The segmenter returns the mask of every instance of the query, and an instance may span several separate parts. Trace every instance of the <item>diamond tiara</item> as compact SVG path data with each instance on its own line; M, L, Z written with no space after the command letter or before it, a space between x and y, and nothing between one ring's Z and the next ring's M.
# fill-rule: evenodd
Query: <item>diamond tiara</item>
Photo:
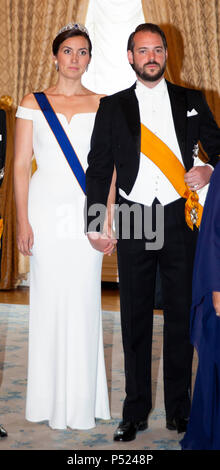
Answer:
M87 34L89 36L88 30L87 29L83 24L77 23L69 23L63 27L57 32L56 37L60 34L66 31L71 30L77 30Z

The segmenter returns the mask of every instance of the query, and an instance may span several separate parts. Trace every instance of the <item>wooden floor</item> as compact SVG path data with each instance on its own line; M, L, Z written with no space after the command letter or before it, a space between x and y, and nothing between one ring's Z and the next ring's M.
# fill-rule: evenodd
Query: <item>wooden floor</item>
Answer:
M120 311L120 301L118 283L110 283L104 282L106 283L102 283L102 309L109 311ZM29 287L18 287L17 289L13 290L4 291L0 291L0 303L16 304L20 304L27 305L29 302ZM157 314L161 314L164 312L161 310L156 310L155 308L154 313Z
M115 282L114 284L108 283L103 283L102 290L102 309L112 311L120 311L120 307L119 294L118 286ZM21 304L25 305L29 303L29 287L18 287L17 289L13 290L0 291L0 303L17 304Z

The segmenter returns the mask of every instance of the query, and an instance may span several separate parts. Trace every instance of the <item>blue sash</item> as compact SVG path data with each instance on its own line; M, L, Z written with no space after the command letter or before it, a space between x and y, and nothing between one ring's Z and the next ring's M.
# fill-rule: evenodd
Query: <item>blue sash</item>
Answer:
M57 140L59 145L65 156L67 161L84 193L85 193L85 173L77 156L68 137L48 100L46 96L43 92L33 93L53 133Z

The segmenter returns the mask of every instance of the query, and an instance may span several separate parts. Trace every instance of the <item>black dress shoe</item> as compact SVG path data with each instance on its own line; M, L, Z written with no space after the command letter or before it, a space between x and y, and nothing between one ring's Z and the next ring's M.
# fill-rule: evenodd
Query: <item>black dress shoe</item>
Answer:
M142 431L146 429L147 429L148 425L147 421L142 421L137 423L129 422L125 422L121 421L119 425L115 432L113 437L114 441L124 441L122 442L134 440L136 438L136 434L138 431Z
M168 418L166 421L166 425L167 429L172 430L177 430L178 433L181 433L186 432L189 419L187 418L181 418L178 417L170 419Z
M8 434L7 433L5 429L0 425L0 438L7 437Z

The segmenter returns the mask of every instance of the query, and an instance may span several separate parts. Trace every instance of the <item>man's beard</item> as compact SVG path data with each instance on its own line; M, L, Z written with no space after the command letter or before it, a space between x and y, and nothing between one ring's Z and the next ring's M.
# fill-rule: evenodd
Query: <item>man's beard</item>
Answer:
M154 62L150 62L145 64L141 70L136 63L131 64L132 67L138 76L140 78L144 81L154 82L155 81L159 80L163 75L165 71L166 67L166 61L165 61L162 67L158 63ZM152 65L154 64L159 66L159 69L157 73L153 75L152 75L146 71L145 71L144 67L147 65Z

